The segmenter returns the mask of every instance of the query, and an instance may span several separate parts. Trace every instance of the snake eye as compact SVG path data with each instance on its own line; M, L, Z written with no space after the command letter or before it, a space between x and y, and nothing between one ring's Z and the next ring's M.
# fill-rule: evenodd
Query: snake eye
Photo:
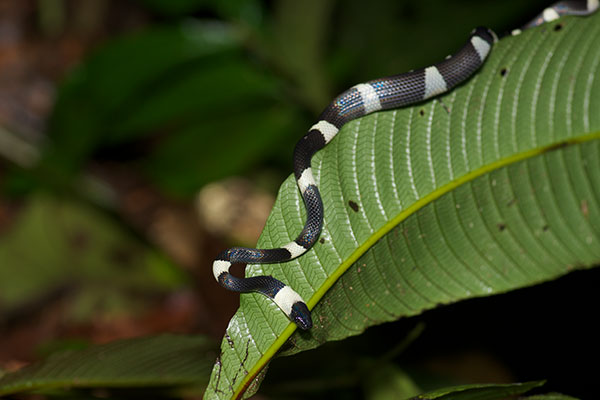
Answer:
M309 330L313 326L310 312L308 308L304 302L297 302L293 304L291 314L290 312L290 317L294 323L296 323L299 328L303 330Z

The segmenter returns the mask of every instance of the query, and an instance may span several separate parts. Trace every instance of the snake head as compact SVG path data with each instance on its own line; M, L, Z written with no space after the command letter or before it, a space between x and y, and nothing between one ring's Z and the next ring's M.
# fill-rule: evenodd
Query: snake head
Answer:
M292 309L290 315L291 320L302 330L309 330L313 326L310 312L307 306L304 302L299 301L292 304Z

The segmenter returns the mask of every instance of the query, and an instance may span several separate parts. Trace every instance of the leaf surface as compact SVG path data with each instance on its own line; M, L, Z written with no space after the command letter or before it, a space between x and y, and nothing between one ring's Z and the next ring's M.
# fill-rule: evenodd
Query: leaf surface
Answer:
M294 353L363 332L369 326L417 314L437 306L469 298L497 294L556 278L578 268L591 267L600 261L600 141L600 81L597 77L600 63L600 13L586 18L567 17L497 42L483 68L464 85L438 99L407 108L373 114L348 123L335 139L314 157L312 164L325 206L324 228L319 242L304 257L282 264L248 266L247 276L272 275L296 289L313 309L314 328L307 332L298 332L276 305L260 294L241 295L241 307L230 323L205 398L237 398L250 395L258 386L263 368L290 338L285 353ZM276 203L258 244L262 247L277 247L295 238L305 222L305 209L292 176L283 183Z

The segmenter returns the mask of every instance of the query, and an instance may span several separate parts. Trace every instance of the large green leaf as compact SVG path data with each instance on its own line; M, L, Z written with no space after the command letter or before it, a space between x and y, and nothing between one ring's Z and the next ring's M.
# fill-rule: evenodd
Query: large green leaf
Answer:
M237 398L248 395L259 386L262 369L289 338L288 354L306 350L325 342L359 334L369 326L420 313L436 306L478 296L488 296L555 278L578 268L590 267L600 261L600 112L600 79L596 79L600 63L600 14L585 18L565 18L499 41L481 71L464 85L437 100L399 110L377 113L352 122L312 161L326 208L322 237L310 252L294 261L282 264L248 266L247 276L270 274L296 288L313 310L314 327L308 332L298 332L273 302L258 294L242 295L240 308L230 323L205 398ZM276 247L294 238L304 225L305 210L292 176L283 183L276 203L258 244L262 247Z

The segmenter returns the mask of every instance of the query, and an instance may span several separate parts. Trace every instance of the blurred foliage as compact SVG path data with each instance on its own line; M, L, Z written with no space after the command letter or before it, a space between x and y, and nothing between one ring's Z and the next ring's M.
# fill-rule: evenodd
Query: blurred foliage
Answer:
M176 193L193 194L203 183L234 173L263 152L269 142L287 128L293 115L289 108L276 102L277 82L243 59L238 39L231 27L218 22L183 21L173 26L155 28L114 42L98 52L72 74L62 86L49 127L52 141L42 165L64 179L77 173L95 151L109 157L131 157L132 140L151 140L140 146L150 150L138 158L140 166L162 186Z
M181 0L177 1L137 0L159 18L156 23L136 32L111 39L95 51L63 81L48 129L49 140L39 166L36 181L52 187L70 185L91 160L117 159L131 164L172 195L188 197L209 181L262 168L275 166L285 173L289 171L293 144L335 94L357 82L427 65L457 48L474 25L486 25L505 30L514 25L516 11L533 13L543 1L526 4L513 0L500 3L484 3L468 0L448 2L430 0L419 2L378 1L367 3L355 0L342 3L331 0L281 1L270 3L255 1ZM440 31L439 25L457 27Z
M68 317L78 320L87 318L95 312L110 314L129 312L139 307L140 303L139 293L154 294L165 293L185 283L185 276L166 259L154 250L144 245L127 233L121 227L98 210L67 198L61 198L45 195L37 195L30 198L13 229L3 235L0 245L0 259L2 263L0 270L0 310L6 314L26 304L37 301L44 303L43 299L57 290L72 294L67 311Z
M258 23L260 20L264 11L262 2L258 0L178 0L174 1L162 0L138 0L139 3L161 16L172 18L178 18L187 16L204 11L218 16L224 19L228 19L240 22L251 23Z

